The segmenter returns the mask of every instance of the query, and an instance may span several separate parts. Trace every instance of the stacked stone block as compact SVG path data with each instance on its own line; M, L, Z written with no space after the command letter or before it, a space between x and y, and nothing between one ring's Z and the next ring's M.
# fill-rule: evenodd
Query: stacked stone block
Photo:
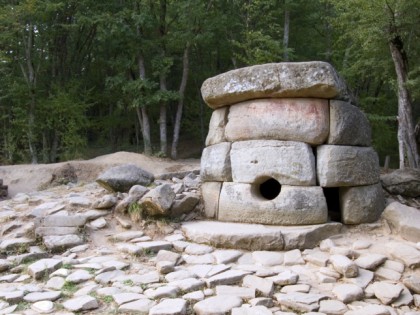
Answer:
M299 63L283 63L259 65L235 70L210 78L204 82L201 90L204 100L213 110L201 164L202 192L206 216L223 221L280 225L296 225L319 224L328 222L328 209L334 201L330 194L335 195L343 223L354 224L376 221L385 206L379 179L379 167L377 154L371 147L371 132L367 118L361 110L355 106L345 84L330 64L323 62L303 62Z

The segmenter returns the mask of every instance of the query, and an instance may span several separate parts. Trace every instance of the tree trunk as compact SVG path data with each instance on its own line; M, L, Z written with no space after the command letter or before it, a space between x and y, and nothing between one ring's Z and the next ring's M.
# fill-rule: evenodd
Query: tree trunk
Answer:
M139 111L138 107L136 110L139 120L140 118L139 122L142 128L142 133L144 145L144 152L147 156L152 154L151 140L150 131L150 125L148 113L146 108L144 104L143 107L142 105ZM146 78L146 74L144 62L144 58L141 52L139 52L138 57L139 80L145 80Z
M180 131L182 114L184 102L186 86L187 85L189 68L189 50L190 44L188 41L184 50L183 59L183 68L182 77L179 90L179 99L176 114L174 128L173 139L171 151L171 158L176 160L177 156L177 148L179 140L179 135Z
M395 70L397 75L398 95L398 136L400 160L400 168L410 167L411 168L419 168L420 163L415 136L415 132L412 111L412 106L409 92L406 86L408 70L407 67L408 61L403 48L403 43L400 37L397 34L389 43L390 50L394 64Z
M288 45L289 41L289 36L290 16L290 11L287 6L287 0L284 0L284 25L283 44L283 60L285 61L289 61Z
M160 133L160 151L165 157L167 154L167 110L165 101L162 101L160 105L160 115L159 119ZM166 74L161 73L163 74L160 74L160 90L164 92L168 91L167 90L166 81Z
M30 101L28 109L28 129L27 133L28 141L28 145L31 158L32 164L36 164L38 163L36 146L35 127L36 94L35 90L36 86L36 72L34 68L32 56L32 52L34 36L34 26L30 23L27 28L28 36L25 42L25 50L26 68L21 64L21 69L26 82L28 86L30 97Z

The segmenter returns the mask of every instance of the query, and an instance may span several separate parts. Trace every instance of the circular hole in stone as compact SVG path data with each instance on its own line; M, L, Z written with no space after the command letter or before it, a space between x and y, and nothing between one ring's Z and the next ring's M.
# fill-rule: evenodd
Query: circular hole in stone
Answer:
M278 181L273 178L269 178L260 184L259 189L259 191L262 197L268 200L272 200L276 198L280 193L281 189L281 185Z

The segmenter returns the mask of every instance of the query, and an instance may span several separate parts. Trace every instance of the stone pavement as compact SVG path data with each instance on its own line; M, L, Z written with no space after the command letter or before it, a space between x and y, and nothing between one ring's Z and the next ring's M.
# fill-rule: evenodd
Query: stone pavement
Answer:
M0 203L0 314L151 314L155 315L190 314L208 315L213 314L251 315L258 314L344 314L349 315L420 314L420 244L404 240L394 234L381 222L345 228L340 235L330 236L311 249L298 248L268 251L255 248L250 250L231 248L219 248L191 241L183 233L182 225L170 220L146 220L139 223L132 222L126 217L118 217L110 208L94 209L99 200L113 206L113 198L122 199L119 193L112 195L96 184L60 186L46 191L18 195ZM124 229L120 223L130 223L132 229ZM181 216L184 221L193 218L193 214ZM185 225L204 223L191 221Z

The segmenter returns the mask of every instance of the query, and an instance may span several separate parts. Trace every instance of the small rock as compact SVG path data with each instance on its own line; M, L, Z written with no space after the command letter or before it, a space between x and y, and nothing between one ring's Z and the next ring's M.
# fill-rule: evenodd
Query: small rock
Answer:
M127 303L137 300L143 299L146 297L142 294L127 292L120 292L122 293L118 293L112 294L112 297L117 304L117 305L121 305Z
M62 251L70 247L72 247L83 244L84 243L82 239L79 235L73 234L70 234L66 235L58 236L56 235L44 236L43 241L45 245L49 250L54 251Z
M180 259L181 257L181 255L177 253L171 252L173 251L164 250L160 250L157 255L156 257L156 261L158 262L161 261L165 261L174 263L176 265Z
M287 285L281 288L280 292L283 293L293 293L297 292L302 293L307 293L310 291L311 287L309 284L298 284L294 285Z
M102 217L90 222L90 226L95 230L101 229L105 227L106 227L107 223L105 219Z
M25 294L24 300L28 302L32 302L45 301L54 301L61 297L61 292L59 291L48 291L44 292L33 292L26 295Z
M153 301L148 299L140 299L135 301L123 304L118 308L118 312L121 313L133 313L145 315L148 315L151 308L157 303Z
M319 312L331 315L340 315L345 313L348 309L346 305L342 302L337 300L322 300L324 301L320 301L320 305Z
M57 290L61 290L63 287L65 283L65 279L61 277L53 277L49 279L45 286L50 289Z
M302 258L301 251L298 249L293 249L295 250L291 250L284 253L284 264L285 266L304 265L305 263L304 259Z
M290 270L286 270L273 277L269 277L268 279L273 281L276 285L282 285L280 286L288 285L292 285L296 284L299 278L299 275Z
M149 312L150 315L182 315L186 314L187 308L187 301L183 299L178 298L176 299L166 299L162 301L158 304L152 307Z
M250 300L249 303L252 306L264 306L268 308L274 307L273 306L274 304L272 299L270 298L259 297Z
M397 285L385 282L375 282L373 286L374 293L377 298L384 304L387 305L398 299L403 289L402 287Z
M199 290L204 288L205 286L205 281L194 278L188 278L186 279L174 281L169 283L169 285L178 287L178 288L184 292L189 292Z
M394 270L383 267L379 267L375 272L375 279L382 280L399 281L402 275L401 273Z
M180 290L178 287L171 285L166 285L168 286L164 286L153 289L146 290L144 293L147 297L154 300L158 299L167 298L172 298L176 297Z
M99 201L93 205L94 208L99 209L107 209L111 208L116 205L117 201L117 199L115 196L111 195L104 195Z
M274 266L283 264L284 258L284 254L279 252L263 251L253 251L252 256L256 263L257 263L263 266Z
M98 302L94 297L87 295L86 296L82 296L67 300L62 305L68 310L75 312L84 311L98 308L99 306Z
M359 287L357 285L351 284L341 284L336 286L335 286L332 291L337 298L344 303L351 303L351 302L359 300L363 298L363 290Z
M334 255L330 256L330 261L336 271L348 278L357 277L358 273L358 268L356 264L348 258L346 256L340 255Z
M55 308L54 305L54 303L50 301L39 301L31 305L31 309L35 311L36 312L43 314L48 314L53 312Z
M216 286L216 295L219 296L235 296L239 297L243 299L250 299L255 298L256 293L254 288L236 286L232 286L220 285L221 286Z
M167 274L173 272L175 268L175 264L174 262L166 261L159 261L156 263L156 267L159 273L163 274Z
M84 270L77 270L68 276L67 275L66 280L67 282L76 284L84 282L93 278L93 274L92 276L88 271Z
M203 315L222 314L226 314L236 307L240 307L242 304L242 299L238 297L234 296L214 296L216 297L211 297L199 302L194 305L193 309L197 315Z
M185 252L186 254L195 255L200 255L207 254L213 252L213 247L207 245L197 244L190 244L185 248Z
M115 241L126 242L131 240L132 239L141 237L145 234L141 231L126 231L128 232L124 232L116 234L111 237L111 239Z
M370 253L372 254L365 254L359 257L354 261L357 266L368 270L374 270L379 266L383 264L387 258L386 256L380 254L376 254Z
M264 297L270 297L273 295L274 291L274 282L271 280L262 278L252 275L248 275L243 278L243 286L254 289Z
M217 250L213 252L214 257L215 257L217 265L218 264L223 264L232 263L236 261L243 253L241 251L237 250Z
M61 267L62 263L62 260L58 259L42 259L30 265L29 264L28 271L29 275L30 275L36 280L38 280L42 278L45 274L49 274Z
M169 184L165 184L156 187L143 196L139 203L145 212L150 215L165 215L169 214L169 211L174 201L176 196L174 192Z
M205 297L203 291L195 291L186 294L182 296L182 298L188 301L195 302L202 301Z
M415 275L411 275L403 279L403 281L404 285L414 293L419 294L420 294L420 276Z
M228 270L228 271L218 274L206 280L208 287L212 287L218 285L228 285L237 283L241 281L248 273L243 271L237 270Z
M239 308L233 308L231 314L234 315L271 315L273 314L267 307L263 306L259 306L247 307L243 306Z
M153 182L154 178L153 174L132 164L125 164L127 165L122 165L111 168L99 175L96 182L106 189L114 192L115 191L125 192L129 190L132 186L137 185L142 185L146 186Z

